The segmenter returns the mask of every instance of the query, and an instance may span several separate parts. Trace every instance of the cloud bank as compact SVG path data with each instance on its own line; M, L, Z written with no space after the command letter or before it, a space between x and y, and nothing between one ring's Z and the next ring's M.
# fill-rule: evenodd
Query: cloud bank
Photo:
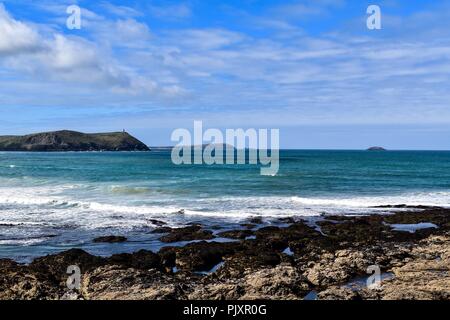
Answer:
M338 0L290 1L282 5L268 4L258 6L240 2L221 6L194 2L184 3L133 1L126 6L103 2L96 4L82 1L82 30L69 31L65 26L65 1L50 1L43 4L26 2L19 4L7 1L5 6L0 6L0 71L4 75L1 79L0 103L11 108L37 107L58 110L58 119L85 120L93 115L107 119L121 119L142 128L148 123L169 127L200 117L212 125L271 126L366 124L444 124L450 122L450 75L450 30L446 26L450 13L449 6L443 3L417 5L405 13L397 8L405 4L392 1L383 5L383 31L369 32L365 26L367 4ZM36 14L21 16L17 9L25 6ZM5 121L15 121L7 116Z

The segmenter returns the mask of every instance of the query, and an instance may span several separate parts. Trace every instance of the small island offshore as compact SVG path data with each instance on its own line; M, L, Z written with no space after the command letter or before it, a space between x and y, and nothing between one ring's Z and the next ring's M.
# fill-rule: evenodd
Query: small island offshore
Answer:
M150 149L143 143L126 132L97 133L89 134L73 131L63 130L61 131L47 132L32 134L21 136L0 136L0 151L56 152L67 151L149 151Z

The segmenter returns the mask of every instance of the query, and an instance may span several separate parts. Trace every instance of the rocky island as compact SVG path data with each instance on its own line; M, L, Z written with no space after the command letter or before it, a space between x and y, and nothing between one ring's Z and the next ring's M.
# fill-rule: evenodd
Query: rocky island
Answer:
M0 151L36 151L40 152L71 151L149 151L150 149L143 143L126 132L97 133L89 134L74 131L62 130L63 131L46 132L20 136L0 136Z

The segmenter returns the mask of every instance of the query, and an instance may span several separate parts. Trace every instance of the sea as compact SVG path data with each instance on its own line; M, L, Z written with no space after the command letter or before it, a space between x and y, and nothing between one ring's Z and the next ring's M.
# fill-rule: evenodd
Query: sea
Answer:
M161 224L177 227L199 222L214 231L237 228L251 218L260 217L265 225L280 223L282 217L296 217L312 223L328 215L353 215L385 213L390 210L381 206L402 204L450 207L450 151L356 151L334 150L280 150L280 171L274 176L261 175L259 165L176 165L172 163L170 150L161 149L148 152L93 152L41 153L0 152L0 258L9 258L26 263L37 257L73 248L81 248L93 254L105 256L121 252L133 252L140 249L157 250L165 245L158 240L161 235L151 232ZM107 235L119 235L127 237L128 241L114 244L93 242L94 238ZM214 241L231 241L219 238ZM171 245L185 245L181 242Z

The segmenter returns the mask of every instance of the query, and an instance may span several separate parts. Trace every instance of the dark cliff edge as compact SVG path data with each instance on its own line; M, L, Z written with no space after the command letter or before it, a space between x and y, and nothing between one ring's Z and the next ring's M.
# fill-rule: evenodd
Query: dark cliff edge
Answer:
M99 133L89 134L67 130L39 133L21 136L0 136L0 151L27 151L44 152L67 151L149 151L150 149L143 143L126 132Z

